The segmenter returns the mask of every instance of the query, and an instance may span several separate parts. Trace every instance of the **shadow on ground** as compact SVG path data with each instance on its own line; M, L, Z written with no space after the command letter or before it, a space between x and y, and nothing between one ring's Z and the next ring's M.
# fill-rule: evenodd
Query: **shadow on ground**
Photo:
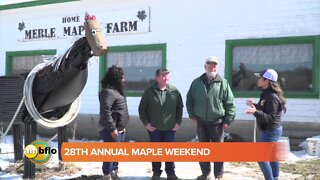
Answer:
M89 176L83 175L81 177L73 178L69 180L102 180L103 178L103 176L99 175L93 175ZM134 180L132 179L141 180L149 180L152 178L148 176L123 176L119 178L121 179L119 180ZM192 179L182 179L178 178L181 180L194 180ZM166 178L162 178L159 180L166 180Z

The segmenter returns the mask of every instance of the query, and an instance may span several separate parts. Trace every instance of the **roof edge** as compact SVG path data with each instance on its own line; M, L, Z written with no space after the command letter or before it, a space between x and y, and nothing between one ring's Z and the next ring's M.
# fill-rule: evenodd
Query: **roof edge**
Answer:
M44 5L53 4L69 2L76 1L81 1L79 0L49 0L43 1L45 0L40 0L38 1L33 1L17 3L5 5L0 6L0 11L7 10L22 8L31 7L39 6Z

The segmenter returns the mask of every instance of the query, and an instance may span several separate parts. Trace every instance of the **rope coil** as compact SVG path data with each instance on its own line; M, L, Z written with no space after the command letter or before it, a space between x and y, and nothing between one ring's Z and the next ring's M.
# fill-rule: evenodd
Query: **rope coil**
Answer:
M69 109L65 114L64 116L59 119L52 120L44 117L40 114L35 106L33 99L32 90L33 82L37 72L39 71L49 64L48 62L47 62L36 65L28 75L25 82L23 90L24 98L25 105L29 113L32 117L37 123L39 125L45 128L46 128L50 129L64 126L70 123L74 120L78 113L80 108L80 97L77 98L71 105Z

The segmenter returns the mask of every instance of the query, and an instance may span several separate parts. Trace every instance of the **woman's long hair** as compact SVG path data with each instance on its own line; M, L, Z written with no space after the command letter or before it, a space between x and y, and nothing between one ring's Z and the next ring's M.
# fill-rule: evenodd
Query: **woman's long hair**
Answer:
M118 67L114 65L109 68L108 69L105 75L105 76L101 82L103 89L108 88L112 88L116 90L122 95L124 96L123 83L124 73L122 69L123 68Z
M281 104L282 109L285 114L286 111L286 99L285 99L283 91L280 86L279 83L275 82L269 81L271 83L269 83L272 90L274 92L279 96Z

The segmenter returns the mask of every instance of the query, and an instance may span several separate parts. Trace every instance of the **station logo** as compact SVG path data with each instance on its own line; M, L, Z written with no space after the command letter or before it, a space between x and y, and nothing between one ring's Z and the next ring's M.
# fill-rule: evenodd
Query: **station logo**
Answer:
M24 155L31 161L36 164L47 164L52 159L52 155L57 153L57 149L53 148L52 149L50 145L47 141L42 140L38 140L34 141L25 147L24 150Z

